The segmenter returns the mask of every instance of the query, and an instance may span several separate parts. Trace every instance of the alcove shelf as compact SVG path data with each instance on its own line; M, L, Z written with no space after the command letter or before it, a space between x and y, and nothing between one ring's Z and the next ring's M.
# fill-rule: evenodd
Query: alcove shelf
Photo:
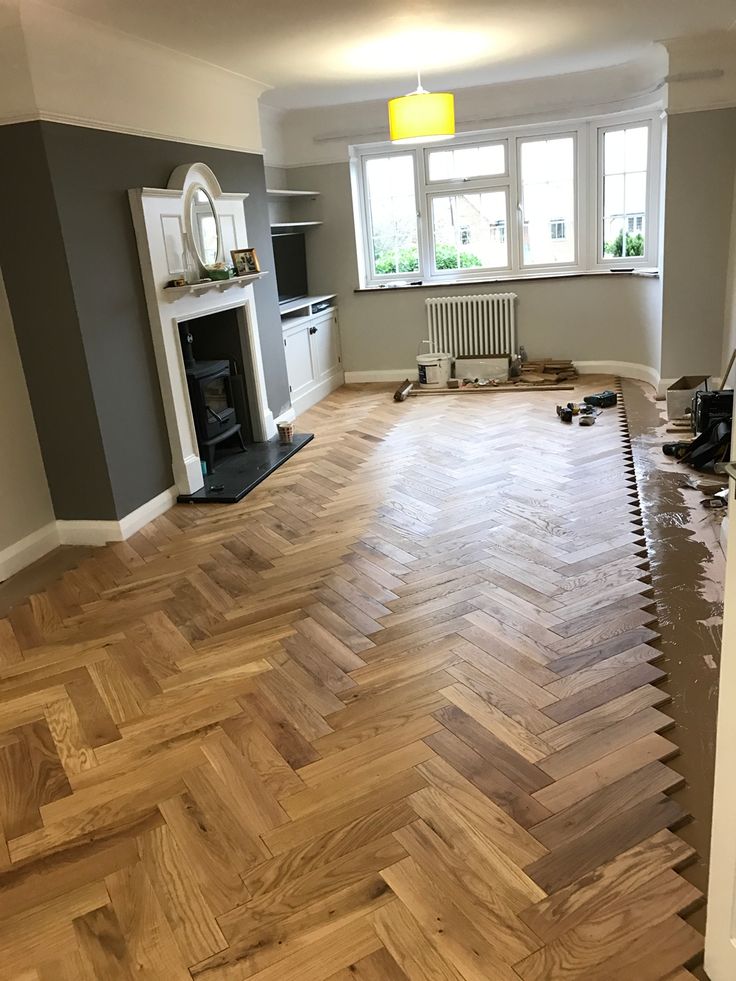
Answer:
M304 228L318 226L324 223L321 221L288 221L284 222L277 222L270 225L271 229Z
M320 195L320 191L280 189L267 189L267 195L276 198L289 198L308 197L313 198Z
M317 203L319 196L319 191L283 189L267 189L267 195L270 227L272 235L285 234L294 234L306 231L321 224Z

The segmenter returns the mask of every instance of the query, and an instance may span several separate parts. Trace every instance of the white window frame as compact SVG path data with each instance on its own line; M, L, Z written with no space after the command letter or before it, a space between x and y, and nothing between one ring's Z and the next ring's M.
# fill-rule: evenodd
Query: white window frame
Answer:
M565 130L560 127L554 132L529 135L519 135L516 140L517 178L517 194L519 218L519 242L518 269L524 273L535 272L549 274L555 271L581 271L581 247L579 229L582 210L581 191L582 182L579 175L585 171L581 165L581 148L585 141L584 136L576 127ZM537 263L524 263L523 232L524 218L522 200L521 145L533 141L548 141L557 138L567 139L572 138L574 170L573 175L574 190L573 241L573 261L566 263L541 264Z
M425 145L421 146L426 175L426 186L434 188L438 185L452 184L453 185L473 183L485 184L497 181L508 182L510 175L510 168L509 155L510 149L508 137L494 138L478 138L477 133L475 136L466 138L454 138L451 143L443 142L433 142L430 146ZM460 149L465 146L495 146L503 146L504 152L505 168L503 172L495 174L479 175L474 177L431 180L429 176L430 171L429 158L432 153L444 149Z
M595 266L600 269L623 268L647 268L655 266L658 254L659 202L659 178L661 162L661 128L657 125L658 120L650 116L628 118L626 121L609 124L599 124L596 128L597 225L594 240L596 252L595 259ZM603 255L604 236L603 232L604 210L604 140L606 132L642 127L648 128L647 176L645 224L645 251L642 257L630 256L615 257Z
M618 267L655 269L657 263L659 234L659 199L662 131L658 108L578 120L571 120L461 135L451 140L422 145L396 147L391 142L350 147L360 287L367 288L419 282L432 284L543 278L556 275L602 273ZM574 262L543 265L525 265L523 259L523 217L521 209L520 143L533 139L551 139L571 136L575 145L575 169ZM607 130L629 128L643 124L649 126L645 255L641 257L603 257L603 176L603 135ZM503 267L444 270L435 270L431 203L434 196L506 189L507 197L506 245L510 263ZM372 245L365 165L369 158L413 154L417 216L419 269L412 273L374 274ZM506 173L502 175L435 181L428 181L428 154L439 149L505 143Z
M469 274L472 279L484 274L496 274L510 271L512 267L512 256L508 234L511 218L511 197L508 183L478 188L471 187L468 182L464 182L461 188L439 190L433 185L431 191L426 194L426 210L429 242L428 259L428 269L433 280L439 282L456 279ZM504 193L506 204L506 235L504 243L506 247L507 261L504 265L498 266L476 267L469 269L460 269L438 270L435 265L436 257L434 235L434 224L432 220L432 202L434 198L443 197L467 193L484 193L490 193L499 192Z
M415 202L419 201L420 184L416 156L409 146L402 150L392 147L394 152L381 152L377 150L360 155L360 179L361 223L364 235L364 258L366 281L374 284L396 282L406 282L408 277L410 280L423 279L423 269L427 268L423 262L421 242L421 213L417 209L417 227L418 269L414 272L400 272L389 274L375 274L374 263L372 225L366 171L367 161L388 156L413 156L415 193Z

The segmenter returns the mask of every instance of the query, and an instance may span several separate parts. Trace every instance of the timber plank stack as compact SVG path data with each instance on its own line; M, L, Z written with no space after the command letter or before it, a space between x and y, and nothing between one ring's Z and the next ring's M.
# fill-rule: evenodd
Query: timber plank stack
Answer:
M578 373L572 361L568 360L548 359L546 360L527 360L522 366L522 374L518 380L525 384L557 384L578 378Z
M318 437L237 506L177 506L126 542L107 546L0 620L0 975L4 981L429 981L600 981L686 978L703 942L683 916L701 897L677 872L694 855L672 830L688 817L670 794L681 778L664 763L677 749L667 737L655 611L625 418L621 407L602 413L593 431L558 425L554 393L511 393L505 399L411 400L398 414L381 391L348 388L333 393L300 421Z

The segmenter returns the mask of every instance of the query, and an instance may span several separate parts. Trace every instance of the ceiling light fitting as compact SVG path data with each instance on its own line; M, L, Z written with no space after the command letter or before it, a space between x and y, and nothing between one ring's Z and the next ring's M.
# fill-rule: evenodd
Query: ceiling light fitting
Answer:
M429 93L422 87L420 73L417 72L417 89L408 95L389 100L388 107L390 138L393 143L407 143L428 142L445 139L455 135L454 97L453 93Z

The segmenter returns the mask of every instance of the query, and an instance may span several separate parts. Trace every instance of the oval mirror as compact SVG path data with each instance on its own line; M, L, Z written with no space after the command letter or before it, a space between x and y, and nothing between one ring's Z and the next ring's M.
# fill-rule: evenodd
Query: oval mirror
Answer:
M201 187L196 187L191 199L191 226L194 246L201 264L206 266L216 262L220 251L219 232L214 205L207 191Z

